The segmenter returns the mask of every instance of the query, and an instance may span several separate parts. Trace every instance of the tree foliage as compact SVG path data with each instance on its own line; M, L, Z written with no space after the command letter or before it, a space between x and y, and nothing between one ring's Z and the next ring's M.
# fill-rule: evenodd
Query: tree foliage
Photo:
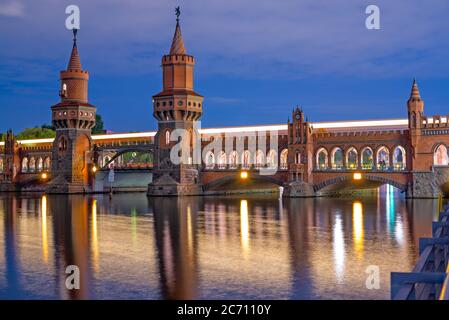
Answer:
M42 125L41 127L27 128L17 134L16 137L17 140L37 139L46 138L53 138L57 135L56 134L52 127L48 125Z
M104 123L100 114L96 114L95 121L96 119L96 123L95 125L92 129L92 134L102 134L105 132L104 127Z

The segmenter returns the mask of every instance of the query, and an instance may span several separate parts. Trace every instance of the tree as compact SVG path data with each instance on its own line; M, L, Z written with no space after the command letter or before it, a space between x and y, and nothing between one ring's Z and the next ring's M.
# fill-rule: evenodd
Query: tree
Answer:
M104 123L100 114L96 114L96 115L95 119L96 123L92 130L92 134L102 134L105 132L104 127Z
M56 134L52 127L48 125L42 125L41 127L27 128L22 131L16 135L16 139L19 140L36 139L49 138L53 138L57 135Z

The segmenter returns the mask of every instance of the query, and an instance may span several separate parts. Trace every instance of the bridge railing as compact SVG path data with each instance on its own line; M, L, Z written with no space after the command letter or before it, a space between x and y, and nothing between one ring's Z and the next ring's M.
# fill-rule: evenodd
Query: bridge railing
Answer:
M208 164L204 165L204 170L208 171L221 170L259 170L263 168L272 168L270 165L266 164ZM288 169L288 165L281 165L277 167L277 169L282 171Z
M365 172L369 171L370 172L401 172L406 171L406 167L405 166L395 167L377 167L377 168L373 166L349 167L342 166L324 167L320 166L322 167L316 167L315 166L314 171L321 172L341 172L348 171L352 172L357 170L361 170Z
M395 272L391 274L391 297L395 300L433 300L440 299L449 300L449 268L449 210L446 208L440 215L439 221L432 224L432 238L421 238L419 244L420 256L414 269L409 273L405 273Z

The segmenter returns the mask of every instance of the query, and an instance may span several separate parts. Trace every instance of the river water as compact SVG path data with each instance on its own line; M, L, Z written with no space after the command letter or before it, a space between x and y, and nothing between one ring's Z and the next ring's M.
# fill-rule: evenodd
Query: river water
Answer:
M405 200L392 186L383 186L375 195L353 198L277 199L276 195L244 195L220 197L148 198L144 193L105 195L76 195L0 194L0 299L278 299L390 299L390 271L411 271L417 259L419 238L431 236L431 222L437 219L438 203L433 200ZM79 269L79 289L67 290L66 279L74 274L65 268L72 265ZM366 286L367 278L376 274L379 270L379 287Z

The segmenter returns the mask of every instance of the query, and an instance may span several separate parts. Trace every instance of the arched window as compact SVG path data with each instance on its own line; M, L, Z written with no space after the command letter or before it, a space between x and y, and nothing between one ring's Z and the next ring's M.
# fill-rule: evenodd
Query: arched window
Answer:
M40 172L43 170L43 160L40 156L37 161L37 171Z
M406 154L405 150L402 146L398 146L394 149L393 156L393 168L396 170L404 170L406 166Z
M46 171L50 170L51 164L51 162L50 157L46 157L44 161L44 163L43 167L45 171Z
M277 166L277 154L275 150L271 149L268 154L267 157L267 161L266 161L269 168L276 168Z
M280 158L280 163L281 169L287 169L288 167L288 149L284 149L281 151Z
M333 149L331 155L331 165L332 169L342 169L343 167L343 152L341 148L337 147Z
M377 152L377 169L384 170L388 169L389 167L389 149L385 146L383 146L379 148Z
M322 169L327 169L328 165L328 153L326 149L325 148L321 148L317 151L316 158L316 163L317 169L324 170Z
M237 166L237 162L238 158L237 153L236 151L232 151L229 156L229 164L230 168L236 168Z
M63 136L61 136L59 140L58 147L59 151L63 151L67 150L67 141L65 137Z
M296 151L295 156L295 162L296 164L300 164L301 162L301 153L298 151Z
M226 153L223 151L221 151L218 157L218 167L221 169L225 169L226 167Z
M251 164L251 154L249 150L245 150L242 155L242 166L245 168L249 168Z
M361 162L362 160L362 169L370 170L373 166L373 152L371 148L367 147L365 147L362 151L362 157Z
M165 144L168 145L170 144L170 131L168 130L166 130L165 135Z
M208 169L213 169L215 165L215 157L212 151L209 151L206 155L205 162L207 170Z
M255 163L256 167L262 167L264 165L265 159L264 154L261 150L257 150L256 154Z
M447 147L445 145L441 144L435 149L434 156L434 165L448 165L449 162L448 151Z
M356 169L358 166L358 157L357 150L353 147L351 147L346 153L346 167L349 169Z
M28 172L28 158L26 157L25 156L22 160L22 173L24 173Z
M36 162L34 157L31 157L29 161L29 172L35 172L36 170Z

